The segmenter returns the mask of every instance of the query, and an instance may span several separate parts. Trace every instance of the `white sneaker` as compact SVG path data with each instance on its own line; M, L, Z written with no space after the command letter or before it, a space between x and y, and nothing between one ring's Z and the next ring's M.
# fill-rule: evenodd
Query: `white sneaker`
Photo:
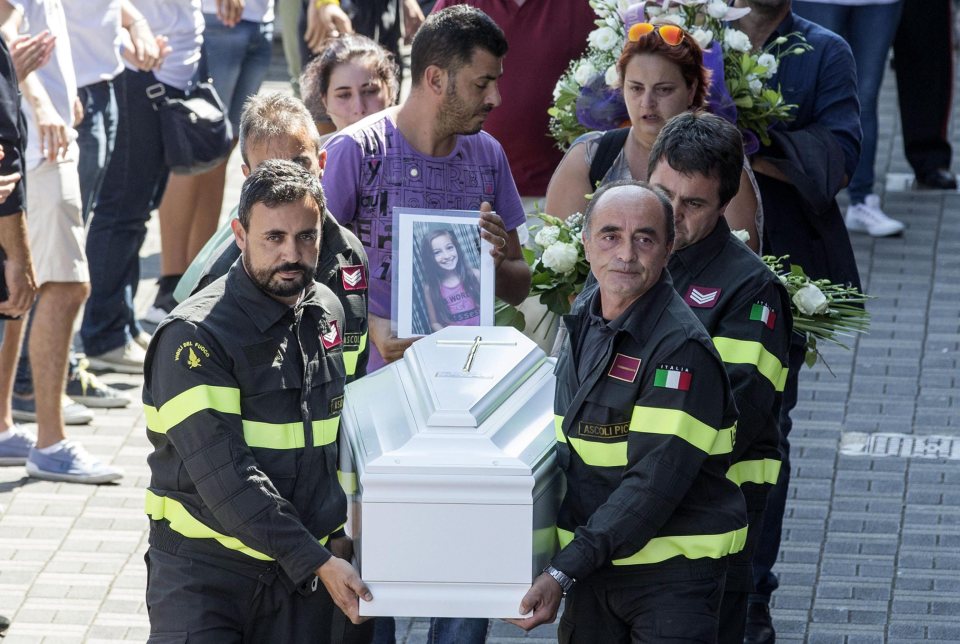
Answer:
M856 232L865 232L874 237L883 237L896 235L902 232L905 227L903 223L890 217L881 209L879 196L871 194L866 197L864 202L859 204L851 204L846 211L845 223L848 230Z
M36 440L36 435L32 432L23 428L18 425L13 425L8 428L9 433L5 439L0 441L0 465L20 465L24 464L31 450L35 446Z
M129 374L142 374L146 353L137 342L131 341L126 344L115 349L99 355L87 355L87 360L91 369L95 370L110 371Z
M133 338L134 342L140 346L144 351L146 351L152 339L152 335L145 331L141 331L138 335Z
M90 423L94 418L94 413L86 406L73 400L65 394L61 395L61 409L64 425L84 425ZM11 398L11 413L14 420L18 422L30 423L37 422L35 397L24 397L14 394Z
M97 484L115 481L123 477L123 470L104 464L92 456L78 443L68 440L63 442L59 448L51 454L44 454L35 448L31 449L26 462L26 472L32 477L46 480L78 483Z

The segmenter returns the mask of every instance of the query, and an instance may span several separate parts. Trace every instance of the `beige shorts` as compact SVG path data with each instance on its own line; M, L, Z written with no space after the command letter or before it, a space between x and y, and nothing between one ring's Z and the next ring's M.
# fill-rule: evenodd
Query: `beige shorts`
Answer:
M89 282L89 273L85 250L85 232L83 220L77 163L77 145L72 144L66 158L56 162L45 161L35 169L27 171L27 224L30 247L38 286L48 282Z

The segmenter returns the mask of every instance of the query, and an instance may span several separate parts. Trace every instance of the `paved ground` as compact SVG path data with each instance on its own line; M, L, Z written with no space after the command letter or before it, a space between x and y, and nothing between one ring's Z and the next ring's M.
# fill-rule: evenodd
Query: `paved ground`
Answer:
M872 335L857 342L852 352L828 350L829 370L821 366L804 373L793 435L795 476L786 521L780 572L783 585L775 598L774 618L783 642L875 642L960 641L960 469L955 461L932 457L881 457L841 454L841 441L852 453L868 434L894 432L917 438L946 437L940 441L906 446L908 451L949 454L951 440L960 437L960 194L893 192L885 194L888 211L909 224L902 238L876 240L858 236L854 242L866 289L878 298L869 305L874 321ZM99 413L91 426L70 428L70 434L98 456L127 469L121 485L92 487L32 481L19 467L0 468L0 613L14 618L7 642L110 642L145 641L148 631L143 595L146 524L142 509L148 447L141 406ZM892 81L889 74L882 96L878 176L897 189L908 169L903 158ZM157 276L159 239L154 221L143 255L145 276ZM426 623L404 620L397 624L401 642L425 642ZM490 642L508 643L524 637L518 628L495 622ZM139 399L140 378L108 375L105 379ZM145 280L137 306L145 309L154 287ZM552 626L529 634L530 639L554 639ZM239 184L236 158L229 191L235 196ZM960 446L952 444L953 456L960 459Z

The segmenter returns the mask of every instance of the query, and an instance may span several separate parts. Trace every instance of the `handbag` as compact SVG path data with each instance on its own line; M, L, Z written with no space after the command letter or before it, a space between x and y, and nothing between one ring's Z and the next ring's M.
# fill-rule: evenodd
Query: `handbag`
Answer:
M211 82L201 81L193 86L183 98L168 97L164 83L157 83L147 87L146 92L159 116L161 136L163 142L165 162L173 173L186 175L202 173L218 165L228 157L233 147L233 135L231 125L226 115L226 109Z

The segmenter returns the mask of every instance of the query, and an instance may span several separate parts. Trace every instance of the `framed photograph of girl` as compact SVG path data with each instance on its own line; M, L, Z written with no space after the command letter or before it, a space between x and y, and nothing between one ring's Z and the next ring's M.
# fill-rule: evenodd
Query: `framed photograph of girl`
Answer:
M469 211L394 208L393 245L395 277L393 281L393 317L398 338L428 335L447 326L492 326L494 322L494 265L489 243L481 239L479 231L479 212Z

